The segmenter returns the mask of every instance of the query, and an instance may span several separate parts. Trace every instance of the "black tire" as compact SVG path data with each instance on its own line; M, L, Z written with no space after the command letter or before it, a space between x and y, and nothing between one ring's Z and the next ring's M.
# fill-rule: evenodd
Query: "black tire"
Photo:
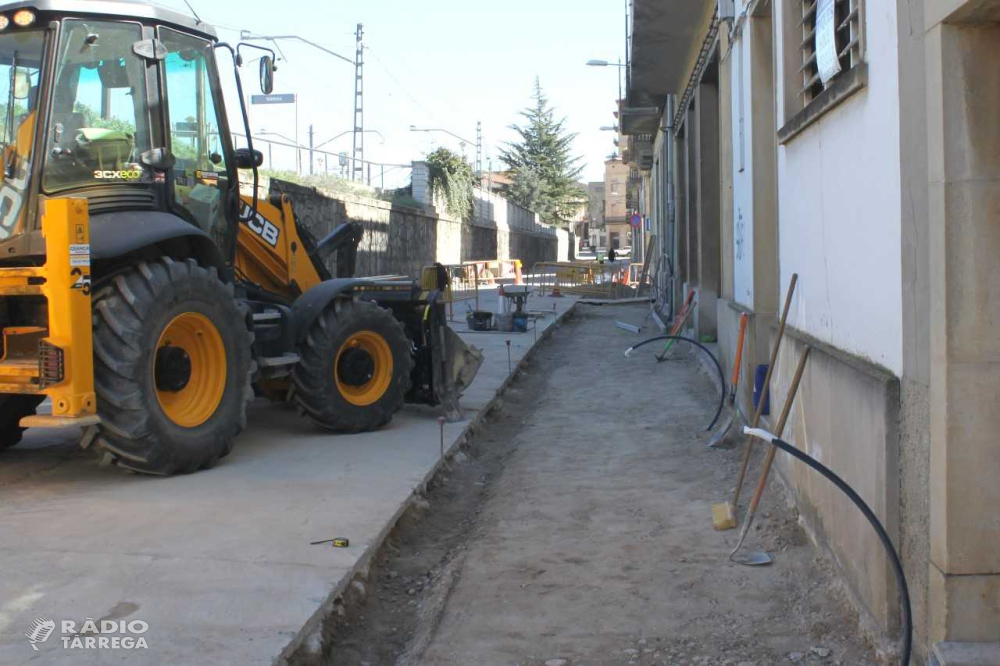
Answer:
M353 433L374 430L387 424L402 406L410 387L413 364L411 344L407 338L403 324L394 317L391 312L371 302L338 300L333 303L316 319L299 348L300 361L296 366L293 373L296 400L304 415L321 427L333 431ZM343 365L338 366L338 354L351 337L360 333L373 333L388 346L392 360L391 377L380 397L369 405L358 405L343 394L337 383L338 373L343 372ZM374 376L375 370L373 366L368 376ZM347 381L341 373L341 382Z
M94 298L94 367L98 414L102 419L93 446L99 454L119 466L139 472L163 475L193 472L210 466L231 451L234 438L246 427L246 408L254 396L251 385L253 333L249 332L244 308L235 300L233 285L221 282L215 268L204 268L192 259L177 261L166 258L153 262L142 262L98 288ZM190 427L179 425L166 414L158 396L155 366L162 333L177 316L189 313L206 318L214 327L225 349L225 383L217 405L204 422Z
M25 428L20 427L19 423L21 418L35 413L36 408L44 400L44 396L4 394L0 396L0 451L13 447L21 441Z

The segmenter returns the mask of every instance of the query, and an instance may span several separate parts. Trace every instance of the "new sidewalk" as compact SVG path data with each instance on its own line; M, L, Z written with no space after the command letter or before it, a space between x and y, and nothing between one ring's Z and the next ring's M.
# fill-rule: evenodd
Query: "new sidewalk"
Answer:
M30 432L23 443L0 456L0 664L128 664L269 665L289 654L311 635L339 592L368 558L440 461L437 411L407 406L383 431L343 437L324 433L289 409L258 401L232 454L212 470L173 478L144 477L100 466L75 444L75 436L52 431ZM469 333L457 322L453 328L486 354L483 367L462 401L467 421L445 425L445 447L457 445L470 421L492 400L508 376L507 339L515 366L534 344L536 334ZM62 620L74 620L78 627L87 619L144 620L148 649L65 649L60 631ZM571 307L574 299L530 298L529 308L551 313L539 322L538 337ZM33 646L24 635L36 618L53 619L58 627L46 642ZM348 549L309 545L313 541L337 537L351 539Z

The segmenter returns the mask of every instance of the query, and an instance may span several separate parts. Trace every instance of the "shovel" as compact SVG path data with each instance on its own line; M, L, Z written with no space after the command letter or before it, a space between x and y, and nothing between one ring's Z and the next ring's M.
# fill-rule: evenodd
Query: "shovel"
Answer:
M733 374L729 396L729 402L731 409L730 415L720 428L711 439L707 446L714 448L723 442L734 422L737 415L737 411L735 407L735 401L740 373L745 338L749 317L747 313L741 314L740 328L737 347L734 361Z
M671 333L672 336L678 336L692 315L697 302L695 301L689 301L689 307L684 311L683 316L679 318ZM667 341L663 350L660 354L655 356L656 362L662 362L667 360L667 355L674 344L675 340L671 339Z
M761 415L769 392L771 378L777 359L798 277L798 274L793 274L790 280L786 298L775 339L767 371L756 410L750 424L751 428L757 428L760 422ZM740 496L752 451L752 438L747 437L746 442L746 448L733 497L732 503L734 508L738 508Z
M741 547L753 521L765 488L776 450L772 447L768 452L759 482L751 502L737 545L730 554L730 561L749 566L758 566L770 564L772 558L765 552L755 552L741 558L734 558ZM794 401L812 348L807 346L802 353L783 408L777 423L777 431L779 435L784 430Z
M675 318L675 322L669 332L670 336L677 336L690 315L691 310L693 309L692 305L695 295L695 291L691 289L681 309ZM669 339L663 351L655 357L658 363L666 360L666 355L670 349L674 341Z
M756 551L736 558L733 553L730 556L730 560L738 564L746 566L766 566L772 564L773 562L772 558L766 552L760 551Z

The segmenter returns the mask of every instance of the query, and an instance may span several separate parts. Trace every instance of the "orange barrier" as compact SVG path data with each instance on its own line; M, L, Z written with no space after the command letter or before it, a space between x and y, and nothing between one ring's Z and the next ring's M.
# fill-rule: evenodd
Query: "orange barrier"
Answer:
M613 299L634 295L634 290L628 285L630 264L606 262L538 262L533 267L531 272L526 278L526 283L536 288L539 295L549 290L555 294L564 292L575 295Z
M524 284L522 270L522 262L516 258L512 260L480 260L468 261L458 264L425 266L421 273L421 285L424 290L438 289L438 271L443 268L447 273L449 285L444 289L444 298L449 304L450 319L454 321L454 302L475 299L475 309L480 310L480 287L493 287L500 284Z

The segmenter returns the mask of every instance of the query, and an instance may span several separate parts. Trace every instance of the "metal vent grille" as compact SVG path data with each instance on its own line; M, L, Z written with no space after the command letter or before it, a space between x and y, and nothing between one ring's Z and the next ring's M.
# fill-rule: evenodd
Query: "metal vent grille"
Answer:
M39 360L39 387L43 388L57 384L63 381L65 376L64 351L60 348L47 342L43 339L39 344L38 356Z

